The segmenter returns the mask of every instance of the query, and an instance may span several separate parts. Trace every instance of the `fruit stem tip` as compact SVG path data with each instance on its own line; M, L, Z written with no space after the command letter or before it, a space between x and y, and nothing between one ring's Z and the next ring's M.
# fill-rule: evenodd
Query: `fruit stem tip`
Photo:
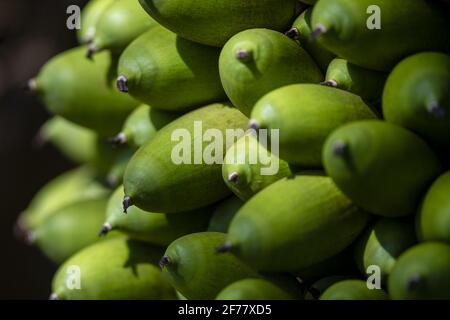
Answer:
M293 27L286 32L285 33L286 36L294 40L298 40L300 36L300 33L298 29L294 27Z
M428 112L436 118L439 119L443 119L446 115L445 109L436 102L433 102L429 104L427 108Z
M226 241L224 244L216 248L215 252L218 253L225 253L231 251L232 247L233 247L231 241Z
M334 155L342 157L346 155L348 150L348 144L347 144L344 142L343 142L337 141L339 142L335 142L332 148L334 149L332 150Z
M117 78L117 80L116 84L118 89L120 92L127 93L129 90L127 84L127 78L125 76L121 75Z
M171 263L171 259L167 256L164 256L160 259L159 264L159 265L161 268L162 269Z
M88 48L85 55L87 59L92 60L93 60L93 56L98 50L94 43L91 41L88 46Z
M228 177L228 181L232 183L237 183L239 179L239 174L236 172L232 172Z
M260 129L260 126L258 122L254 119L250 119L248 125L249 128L254 130L257 131Z
M99 237L102 237L107 235L112 228L111 224L109 223L105 223L101 229L99 233Z
M124 213L127 213L129 207L132 206L132 201L131 197L127 196L125 196L123 200L123 207Z
M125 144L127 142L127 138L125 134L125 133L122 132L117 135L108 139L108 143L113 144L111 145L117 146Z
M315 40L320 36L327 32L327 28L323 25L319 23L310 35L310 40L313 41Z
M338 85L336 80L331 79L320 83L320 85L325 86L336 88Z

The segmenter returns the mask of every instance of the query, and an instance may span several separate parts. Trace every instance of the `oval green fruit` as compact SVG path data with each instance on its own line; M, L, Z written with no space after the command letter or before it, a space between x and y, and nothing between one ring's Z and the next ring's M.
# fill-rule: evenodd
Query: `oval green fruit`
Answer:
M295 16L298 5L298 0L248 0L244 2L237 0L200 1L184 0L139 0L143 8L156 20L162 25L183 37L190 40L207 45L222 47L229 38L241 31L253 28L265 28L274 30L283 31L288 27L291 21Z
M341 190L359 206L374 214L390 217L398 217L407 215L416 211L420 200L428 187L441 171L441 164L436 156L423 140L411 132L401 127L386 122L374 120L368 120L351 123L340 127L331 134L324 147L323 154L324 164L327 172Z
M222 201L217 205L212 214L207 231L215 232L219 232L226 233L231 222L234 217L238 211L244 204L242 200L236 196L232 196Z
M266 149L264 145L257 140L256 132L249 131L244 137L242 137L227 150L222 169L222 175L225 182L230 189L240 198L245 201L269 185L285 177L292 175L288 163Z
M102 14L110 4L116 0L90 0L87 4L83 9L81 13L81 28L77 31L77 36L79 43L84 44L91 42L94 36L96 29L97 24Z
M389 76L383 94L383 113L386 120L414 131L442 152L449 154L448 146L450 145L450 58L446 53L426 52L414 55L405 59L398 64Z
M267 29L249 29L241 32L233 36L225 45L222 50L219 61L219 69L221 81L225 91L231 102L246 115L249 116L254 105L262 96L271 91L290 84L299 83L317 83L323 80L322 73L308 53L289 38L281 33Z
M268 129L269 136L274 128L279 130L279 156L290 164L294 164L304 168L322 168L322 147L327 137L333 130L346 123L358 120L376 118L376 116L360 97L345 91L315 84L295 84L277 89L267 94L258 101L252 112L250 124L256 128Z
M383 88L388 74L382 72L366 69L350 63L344 59L337 58L332 60L327 69L325 81L321 84L341 89L358 95L365 100L374 101L382 96Z
M247 125L248 119L236 109L224 104L213 104L188 113L172 122L159 131L152 140L139 149L130 161L127 167L124 178L125 198L125 209L130 205L135 205L145 211L170 213L186 211L206 206L224 198L230 193L222 178L221 169L224 155L228 142L224 141L227 129L241 131L244 135L244 129ZM206 136L208 132L220 136L217 138L213 137L214 142L206 142L203 132Z
M129 113L137 106L138 102L128 96L120 94L107 80L107 75L111 62L110 54L106 52L97 54L93 62L84 58L85 47L79 47L62 53L53 58L46 63L35 80L30 82L30 86L41 99L51 113L61 116L73 122L96 131L103 136L110 136L118 132Z
M106 220L100 234L104 235L111 230L117 230L129 236L130 238L163 246L169 245L173 241L180 237L191 233L205 231L207 228L211 214L209 208L204 208L182 213L168 214L148 212L142 210L136 207L130 207L126 215L123 211L122 202L124 196L123 187L119 186L109 200L106 210Z
M388 289L392 298L396 300L423 300L428 299L439 300L441 299L446 300L450 299L450 247L447 243L431 242L427 242L414 246L402 254L396 263L389 278Z
M38 246L41 250L48 258L57 263L61 263L80 250L98 240L97 232L103 221L107 202L107 197L100 199L80 201L59 209L45 220L31 232L31 243Z
M294 296L289 290L275 283L268 280L255 278L246 279L240 280L231 284L226 287L217 295L216 300L291 300L298 299L298 297Z
M69 300L148 300L176 299L175 292L164 278L157 265L157 260L163 252L160 248L154 247L122 237L118 237L89 246L72 257L61 266L54 277L52 285L53 290L52 299ZM73 280L76 275L80 276L79 282Z
M435 241L450 242L450 171L443 174L435 181L427 192L417 215L416 220L416 230L420 241Z
M355 256L355 260L362 274L368 276L368 268L371 266L376 266L380 268L381 281L385 283L398 257L406 250L417 242L414 230L414 225L410 219L404 218L399 218L395 219L389 218L382 218L367 229L367 230L357 241L354 248Z
M256 271L247 266L231 253L219 254L215 254L215 249L225 241L226 235L222 233L210 232L203 232L187 235L176 240L170 244L160 262L163 272L173 287L188 299L202 300L209 299L214 299L220 291L228 285L239 280L247 278L259 277Z
M430 50L444 51L448 48L449 30L449 24L445 13L434 4L424 0L399 0L395 1L387 0L320 0L314 7L312 16L313 34L323 46L340 57L354 64L370 69L381 71L388 71L403 58L418 52ZM411 33L411 26L422 26L415 31Z
M220 49L202 45L180 38L174 33L160 26L155 26L132 42L124 51L119 60L117 86L123 92L129 92L132 96L157 109L180 112L189 110L205 104L225 100L226 96L221 85L218 67Z
M147 105L141 105L129 115L124 124L120 133L110 140L113 144L118 145L126 144L132 148L137 149L143 145L152 138L153 138L157 131L181 115L158 110Z
M307 289L307 293L305 295L305 300L318 300L320 297L325 291L327 289L334 284L340 281L350 279L350 277L348 276L336 275L332 276L329 276L316 281Z
M369 289L366 282L361 280L344 280L336 283L332 285L321 295L320 300L389 300L389 296L384 290L380 289Z
M311 41L311 35L313 31L311 23L312 8L308 8L295 20L290 30L285 34L295 40L298 40L301 47L305 49L312 57L323 72L326 72L329 63L337 56L324 48L321 44L316 41Z
M229 250L245 261L261 271L275 271L279 272L292 271L308 267L335 255L350 245L361 232L369 220L369 215L359 209L345 196L339 191L330 178L318 176L296 176L292 178L286 178L278 181L258 193L245 204L234 218L229 229L226 243L219 250Z

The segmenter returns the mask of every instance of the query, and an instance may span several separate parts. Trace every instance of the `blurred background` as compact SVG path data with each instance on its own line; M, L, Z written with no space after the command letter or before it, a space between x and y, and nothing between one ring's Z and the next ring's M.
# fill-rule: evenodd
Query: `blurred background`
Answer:
M56 267L34 247L29 247L14 237L13 227L19 213L25 209L29 201L39 187L73 165L66 160L50 145L39 148L33 147L33 139L39 128L49 116L37 99L23 89L27 80L35 76L42 65L54 55L69 48L76 46L76 31L67 29L66 20L69 16L66 12L67 7L73 4L83 7L87 0L42 0L38 1L22 0L0 0L0 180L0 192L2 206L0 216L0 299L47 299L50 293L50 282Z

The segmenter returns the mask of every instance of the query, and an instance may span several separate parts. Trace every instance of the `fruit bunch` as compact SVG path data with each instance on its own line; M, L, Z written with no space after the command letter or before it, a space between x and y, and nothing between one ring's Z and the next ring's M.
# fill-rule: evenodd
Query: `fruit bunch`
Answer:
M60 266L53 280L52 299L450 299L450 75L448 2L420 0L213 0L91 0L82 13L82 28L79 33L80 46L52 58L28 85L54 116L40 129L38 142L51 142L80 167L61 175L42 188L18 220L17 231Z

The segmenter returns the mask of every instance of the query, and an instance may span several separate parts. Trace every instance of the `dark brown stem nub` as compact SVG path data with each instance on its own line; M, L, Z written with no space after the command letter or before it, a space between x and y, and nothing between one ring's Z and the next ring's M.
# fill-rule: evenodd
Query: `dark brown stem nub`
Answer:
M159 264L159 265L161 268L162 269L171 263L171 259L167 256L164 256L160 259Z
M218 253L225 253L231 251L232 247L232 245L231 241L226 241L224 244L216 248L215 252Z
M427 107L428 112L436 118L439 119L443 119L446 115L446 113L444 109L436 102L431 102Z
M119 133L117 136L109 138L107 142L115 146L119 146L124 144L127 143L127 138L125 134L123 133Z
M420 275L414 275L408 279L407 286L407 290L409 291L413 291L419 288L422 282L422 277L421 279Z
M125 76L121 75L117 78L117 80L116 84L118 89L120 92L127 93L129 90L127 84L127 78Z
M285 33L286 36L294 40L299 40L300 34L299 30L297 28L293 27L291 29L286 32Z
M232 172L228 177L228 181L232 183L237 183L239 179L239 174L236 172Z
M57 294L56 293L52 293L49 297L49 300L60 300Z
M35 78L31 78L33 79L29 79L24 87L25 89L25 91L32 93L36 92L37 88L37 82Z
M331 79L320 83L320 85L325 86L336 88L338 85L336 80Z
M335 142L333 146L333 153L334 155L342 157L346 155L348 151L348 145L344 142Z
M16 238L23 241L25 243L29 245L31 244L32 240L32 236L25 226L22 220L19 218L15 224L13 228L13 233Z
M320 24L318 25L317 25L313 32L310 35L310 40L313 41L315 40L320 36L327 32L327 30L325 26Z
M106 236L109 232L110 230L111 232L112 227L110 223L105 223L101 229L98 235L100 236L98 237L101 237Z
M123 207L124 213L127 213L128 208L131 206L132 206L132 201L131 197L127 196L125 196L123 200Z
M248 51L241 49L239 49L236 53L236 58L241 61L246 61L250 57L250 53Z
M88 48L85 56L86 56L87 59L91 60L93 59L93 55L98 51L94 43L90 42L88 46Z
M250 119L248 125L249 128L254 130L257 131L260 129L259 123L255 120L254 119Z

